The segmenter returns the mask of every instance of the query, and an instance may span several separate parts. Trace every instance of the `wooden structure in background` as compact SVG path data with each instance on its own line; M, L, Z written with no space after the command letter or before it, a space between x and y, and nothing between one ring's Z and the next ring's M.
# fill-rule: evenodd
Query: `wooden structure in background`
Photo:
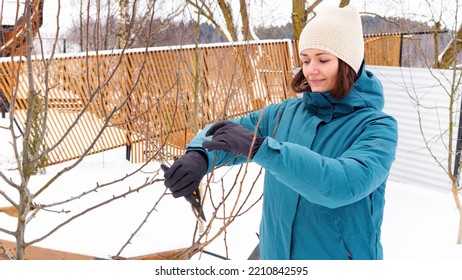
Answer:
M24 20L25 12L24 10L23 16L19 18L14 25L0 25L0 57L7 57L23 55L26 53L26 21ZM31 12L32 34L34 36L43 23L43 6L44 0L32 0L31 5ZM4 119L6 113L9 109L9 104L5 97L4 93L0 90L0 107L1 115ZM0 72L0 75L9 75L8 72Z
M30 246L26 248L26 260L96 260L101 258L92 256L57 250L35 246ZM199 251L195 250L191 251L190 248L181 248L173 250L155 253L146 255L130 257L126 258L121 256L115 260L186 260ZM11 252L15 252L15 244L16 243L0 239L0 244L4 247ZM7 260L6 258L2 258L2 251L0 248L0 260Z
M95 259L95 257L79 254L72 253L63 251L49 249L36 246L31 246L27 248L25 253L26 257L25 259L34 260L88 260ZM16 243L0 239L1 245L11 252L15 252L15 244ZM0 249L0 260L6 260L6 258L2 258L1 255L3 253Z
M367 65L394 66L401 66L402 40L403 34L397 33L395 34L378 34L368 35L364 36L365 46L365 60Z
M13 56L22 55L26 53L26 29L25 12L22 17L20 17L14 25L2 25L0 31L0 57L6 57ZM31 5L32 9L31 10L32 34L35 35L35 32L42 26L43 20L43 0L32 0Z
M102 52L90 54L55 56L48 69L44 69L40 60L33 60L36 88L43 93L48 92L48 98L42 101L48 105L48 117L47 146L53 145L65 134L67 138L49 154L49 164L54 164L78 158L99 132L105 116L116 106L122 107L112 120L111 125L103 134L91 153L95 153L123 146L129 146L131 162L144 162L161 149L159 156L169 158L183 153L186 143L195 133L195 119L199 130L205 124L221 119L241 116L271 103L279 102L293 95L289 90L292 62L288 46L290 41L264 41L259 42L232 44L217 44L202 46L199 53L199 64L200 86L196 100L194 86L195 47L189 46L130 50L125 52ZM25 123L27 106L27 77L24 60L0 60L0 73L19 73L15 75L0 75L0 88L9 103L15 97L15 116L19 124ZM49 75L48 85L42 78L47 71ZM79 118L79 122L72 128L71 124ZM86 105L88 110L80 116ZM127 103L120 103L128 97ZM92 95L98 90L97 96Z
M64 141L48 155L48 165L55 164L78 158L100 131L103 122L114 107L122 107L112 119L110 127L103 132L101 138L89 154L127 146L127 158L136 164L150 160L167 159L183 154L187 142L206 124L217 120L238 117L259 109L269 104L279 102L295 95L289 88L293 68L299 65L297 43L289 40L263 41L201 45L197 52L195 46L167 47L91 53L85 53L55 56L48 69L44 69L41 60L33 60L33 70L37 89L49 95L42 102L48 106L48 117L47 146L51 146L66 134ZM25 123L27 106L27 74L24 61L12 58L0 60L0 90L9 106L14 95L15 116L19 124ZM366 60L370 64L398 66L401 48L400 36L385 36L365 37L366 51ZM197 91L195 87L195 61L199 62ZM44 82L44 73L48 73L48 82ZM378 47L377 42L384 43L382 47ZM4 73L16 73L11 76ZM78 119L77 125L71 125Z

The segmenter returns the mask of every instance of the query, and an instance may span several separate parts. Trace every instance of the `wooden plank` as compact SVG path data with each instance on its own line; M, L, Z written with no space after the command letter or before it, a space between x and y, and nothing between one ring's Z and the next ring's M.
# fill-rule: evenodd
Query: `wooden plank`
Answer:
M95 259L95 257L86 255L50 249L45 248L36 246L31 246L26 248L25 259L30 260L90 260ZM0 239L0 243L7 249L14 254L15 250L15 242ZM8 258L3 258L0 254L0 260L5 260Z
M25 257L26 260L93 260L102 259L97 257L88 255L46 248L38 246L30 246L26 248ZM119 257L115 260L186 260L198 252L198 249L184 248L176 249L138 256L130 257ZM15 250L15 242L0 239L0 243L14 255ZM0 260L7 260L7 258L1 256L2 251L0 249Z

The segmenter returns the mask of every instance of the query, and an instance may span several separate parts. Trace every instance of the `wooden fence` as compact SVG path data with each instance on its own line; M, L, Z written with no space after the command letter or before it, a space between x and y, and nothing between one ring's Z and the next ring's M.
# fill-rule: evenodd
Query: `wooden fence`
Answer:
M374 35L368 35L364 36L365 46L365 60L368 65L393 66L401 66L402 38L402 34L378 34Z
M34 81L42 97L43 106L47 113L46 147L53 147L48 156L48 165L55 164L78 158L87 150L92 154L123 146L127 147L127 158L136 163L169 158L183 154L186 143L206 124L221 119L238 117L272 103L276 103L295 95L289 88L293 68L299 65L296 44L289 40L278 40L225 44L209 44L198 47L191 46L152 48L113 52L105 52L56 56L52 59L34 59L33 64ZM17 125L21 128L26 119L28 90L25 62L17 58L0 60L0 90L9 106L13 101ZM96 143L92 142L98 135L102 135ZM392 60L386 58L386 66Z

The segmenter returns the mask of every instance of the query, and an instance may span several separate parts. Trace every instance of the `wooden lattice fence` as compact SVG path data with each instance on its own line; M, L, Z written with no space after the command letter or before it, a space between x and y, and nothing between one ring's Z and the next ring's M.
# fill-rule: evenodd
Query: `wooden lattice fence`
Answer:
M48 123L46 141L49 147L61 141L49 155L48 164L54 164L77 158L90 146L115 108L119 109L111 117L109 127L104 130L99 141L92 148L90 154L123 146L130 146L130 159L134 162L143 162L152 158L171 157L183 153L186 142L205 124L220 119L240 116L270 103L278 102L292 95L288 87L292 68L291 57L287 47L287 41L270 41L254 43L206 45L197 50L192 46L130 50L126 52L105 52L59 56L49 60L36 59L32 62L35 83L47 108ZM7 101L15 103L15 118L20 125L26 121L28 87L25 63L19 60L3 59L0 64L0 91L4 93Z
M299 65L296 44L289 40L272 40L240 43L136 49L125 51L99 52L61 55L50 58L33 60L33 75L47 119L46 146L53 147L48 156L48 165L79 158L86 149L91 154L126 146L128 158L136 163L169 158L183 154L186 143L206 124L221 119L238 117L272 103L276 103L295 95L289 88L293 68ZM0 92L9 105L14 104L16 122L21 129L26 119L28 91L26 64L20 57L0 59ZM102 135L97 142L92 142L98 135ZM386 63L393 61L386 57Z

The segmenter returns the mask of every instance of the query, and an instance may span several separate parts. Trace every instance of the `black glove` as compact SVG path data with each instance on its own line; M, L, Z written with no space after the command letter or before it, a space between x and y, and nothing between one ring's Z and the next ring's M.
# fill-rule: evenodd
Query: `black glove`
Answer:
M220 121L215 124L206 132L206 136L211 136L213 134L212 141L207 141L202 144L202 147L211 150L221 150L243 156L247 157L253 141L254 136L253 132L238 124L233 123L229 121ZM256 153L263 142L265 138L257 136L251 153L249 158L253 158Z
M177 198L183 196L187 196L195 191L198 187L200 182L207 172L208 164L206 157L202 152L194 151L189 151L179 159L175 160L171 167L167 169L164 169L165 186L172 192L173 197Z

